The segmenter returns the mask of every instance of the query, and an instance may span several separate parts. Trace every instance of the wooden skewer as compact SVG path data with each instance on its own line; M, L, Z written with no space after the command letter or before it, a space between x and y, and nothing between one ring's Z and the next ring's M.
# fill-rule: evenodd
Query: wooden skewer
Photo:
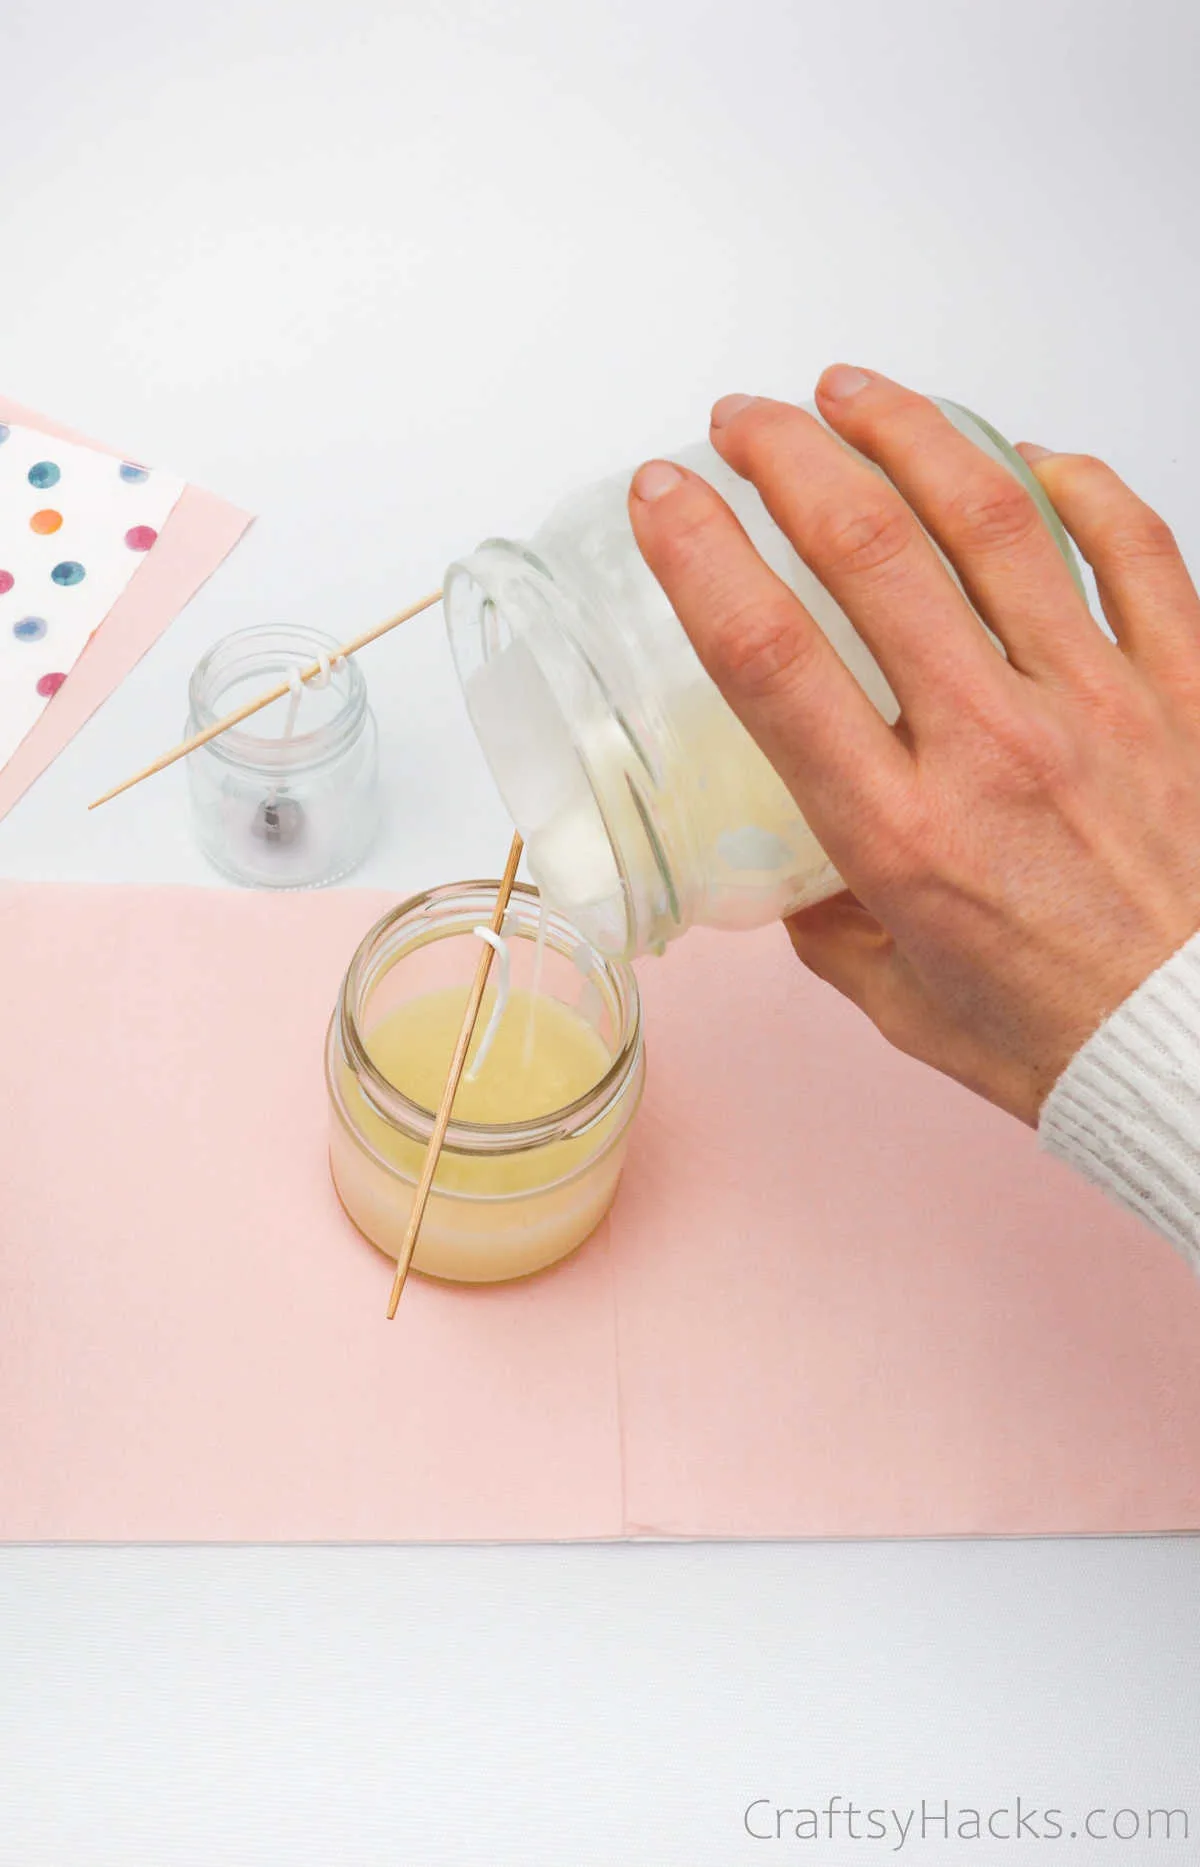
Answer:
M180 744L171 751L89 804L88 809L93 810L161 771L290 692L290 682L284 681ZM372 629L333 651L328 658L331 663L352 655L439 601L443 591L438 590ZM315 661L299 670L300 679L306 682L320 672L321 662Z
M463 1070L479 1013L494 951L485 941L483 947L425 1157L407 1228L398 1258L387 1310L388 1320L394 1318L410 1267ZM491 922L491 932L500 934L523 849L522 836L514 833Z

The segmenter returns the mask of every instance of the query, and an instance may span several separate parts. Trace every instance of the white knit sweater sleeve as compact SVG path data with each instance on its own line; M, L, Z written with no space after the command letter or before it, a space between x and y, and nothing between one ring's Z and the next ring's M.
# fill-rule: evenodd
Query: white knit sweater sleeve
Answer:
M1176 1245L1200 1272L1200 937L1200 932L1151 976L1100 1027L1068 1065L1043 1105L1038 1128L1042 1146L1109 1192Z

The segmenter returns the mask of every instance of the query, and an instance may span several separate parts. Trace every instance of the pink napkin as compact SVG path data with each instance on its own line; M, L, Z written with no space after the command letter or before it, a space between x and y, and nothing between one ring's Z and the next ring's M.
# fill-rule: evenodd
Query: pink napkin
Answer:
M0 771L0 816L1 820L133 668L224 559L251 522L251 517L198 487L186 486L153 546L41 716ZM0 422L39 429L46 434L120 456L115 451L0 395Z
M463 1291L414 1279L395 1324L383 1318L391 1268L345 1220L327 1179L322 1041L341 973L358 938L389 902L355 890L306 895L0 885L0 1283L0 1539L553 1539L643 1535L747 1537L1170 1530L1200 1528L1200 1288L1168 1248L1038 1153L1032 1135L884 1047L858 1015L802 973L782 936L693 936L642 972L650 1049L648 1094L613 1218L575 1259L527 1284Z

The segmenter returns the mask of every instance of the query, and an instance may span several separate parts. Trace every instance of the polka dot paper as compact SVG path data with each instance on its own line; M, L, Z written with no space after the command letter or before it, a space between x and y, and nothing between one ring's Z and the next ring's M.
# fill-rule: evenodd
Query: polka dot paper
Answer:
M166 473L19 425L0 423L0 767L5 763L70 676L87 643L146 561L184 489L184 482Z

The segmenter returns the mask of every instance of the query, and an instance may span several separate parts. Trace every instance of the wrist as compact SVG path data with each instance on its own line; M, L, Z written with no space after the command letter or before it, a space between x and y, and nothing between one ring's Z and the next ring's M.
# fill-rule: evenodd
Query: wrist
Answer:
M1079 1049L1051 1088L1041 1108L1038 1129L1042 1146L1100 1185L1200 1263L1200 936L1198 932L1146 979Z

